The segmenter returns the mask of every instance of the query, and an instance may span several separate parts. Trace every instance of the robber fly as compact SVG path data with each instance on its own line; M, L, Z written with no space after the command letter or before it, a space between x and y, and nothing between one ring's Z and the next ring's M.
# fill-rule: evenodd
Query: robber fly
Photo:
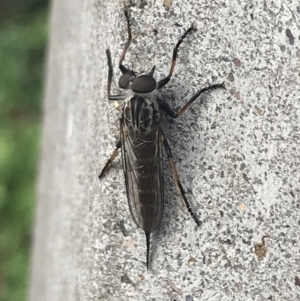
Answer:
M123 61L130 45L132 38L129 12L126 7L124 11L127 23L128 39L120 58L119 65L122 75L119 80L118 94L111 95L111 88L113 77L113 69L110 50L106 51L108 63L108 81L107 92L109 100L124 102L120 124L120 138L112 155L99 175L100 179L106 175L118 154L118 150L121 148L127 195L130 212L135 223L145 231L147 251L147 269L149 269L150 235L160 224L162 219L164 203L162 153L164 147L171 166L178 190L191 216L198 226L201 224L193 210L185 194L177 173L170 147L160 123L160 111L164 112L172 118L176 118L182 115L203 92L219 88L224 88L224 84L217 84L209 86L198 91L178 112L174 112L166 102L158 97L156 92L167 84L171 78L174 70L179 47L187 36L195 29L193 25L187 29L178 41L173 51L171 66L168 76L157 82L154 78L155 65L147 72L136 72L124 66Z

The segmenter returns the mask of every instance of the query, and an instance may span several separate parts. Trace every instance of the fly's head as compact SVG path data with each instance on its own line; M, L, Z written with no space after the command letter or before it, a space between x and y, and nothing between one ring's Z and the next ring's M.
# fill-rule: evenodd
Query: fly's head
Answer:
M153 76L155 70L155 66L153 66L150 71L146 72L135 73L135 72L129 70L120 77L119 82L119 86L120 88L128 91L128 90L132 90L133 93L142 94L147 94L152 92L156 90L157 83Z
M130 132L136 136L142 135L144 136L150 134L157 125L159 121L159 110L155 93L157 85L156 81L153 76L155 68L154 65L148 72L143 71L138 73L128 70L121 77L119 81L119 87L125 91L124 94L128 96L125 101L123 110L125 126L130 130Z

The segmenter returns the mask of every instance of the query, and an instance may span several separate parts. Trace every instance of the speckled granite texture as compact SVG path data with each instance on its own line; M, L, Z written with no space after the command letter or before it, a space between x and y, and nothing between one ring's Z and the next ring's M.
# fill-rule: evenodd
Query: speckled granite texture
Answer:
M145 265L145 235L132 221L127 204L121 160L117 159L109 175L101 183L96 177L113 150L118 136L118 119L120 114L106 98L107 68L105 49L110 46L117 79L120 74L116 66L126 38L126 27L121 1L79 0L55 0L52 5L51 34L49 53L41 163L30 297L30 301L83 300L136 301L155 300L216 301L249 300L300 301L300 124L300 2L295 0L277 1L211 0L132 0L131 16L134 39L125 63L136 71L157 65L156 75L159 80L168 73L173 47L184 30L194 21L198 30L181 46L174 76L162 93L172 108L178 108L199 89L211 83L225 82L227 90L208 93L178 120L164 118L163 125L172 147L180 177L188 196L201 216L202 226L197 229L178 196L167 160L165 160L165 213L161 227L152 235L151 270L147 271Z

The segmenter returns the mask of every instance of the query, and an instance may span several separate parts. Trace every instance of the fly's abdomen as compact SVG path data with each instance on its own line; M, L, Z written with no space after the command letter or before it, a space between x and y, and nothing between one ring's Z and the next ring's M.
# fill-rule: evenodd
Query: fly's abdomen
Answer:
M159 130L155 128L147 135L140 135L136 136L134 132L129 128L123 124L121 127L122 139L123 144L122 149L125 179L129 206L131 213L133 219L138 226L147 232L151 232L157 228L161 222L163 210L163 190L162 167L162 154L160 134Z
M163 191L162 193L163 186L161 174L161 168L157 169L158 165L162 162L157 162L157 158L154 153L151 159L150 157L144 159L142 162L138 162L143 165L141 165L138 182L139 190L139 195L140 205L138 215L139 213L139 219L143 229L147 232L151 232L157 228L160 222L162 217L163 205Z

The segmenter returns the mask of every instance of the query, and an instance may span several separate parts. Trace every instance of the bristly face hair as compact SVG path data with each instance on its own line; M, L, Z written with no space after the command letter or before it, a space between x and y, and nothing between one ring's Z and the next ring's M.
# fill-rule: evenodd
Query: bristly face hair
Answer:
M202 89L195 93L191 99L176 113L169 107L168 103L158 97L156 91L166 85L171 78L174 70L179 47L188 34L195 30L194 25L188 28L178 41L174 49L169 75L157 82L154 78L155 65L147 72L135 72L122 65L132 39L131 28L128 7L124 11L127 23L128 38L118 64L122 74L119 80L118 94L111 95L111 87L113 75L113 69L110 51L106 51L108 62L108 82L107 93L109 100L118 101L125 101L120 122L120 138L113 153L101 172L99 178L105 177L111 166L113 161L117 156L118 151L121 147L127 195L130 212L133 219L137 226L144 230L146 236L147 254L147 269L149 269L150 259L150 234L160 225L163 214L164 200L163 185L162 148L164 148L171 165L174 178L180 195L191 216L199 227L201 223L193 210L186 196L178 176L169 144L160 123L160 111L164 112L172 118L176 118L182 115L203 92L219 88L224 88L224 84L215 84Z

